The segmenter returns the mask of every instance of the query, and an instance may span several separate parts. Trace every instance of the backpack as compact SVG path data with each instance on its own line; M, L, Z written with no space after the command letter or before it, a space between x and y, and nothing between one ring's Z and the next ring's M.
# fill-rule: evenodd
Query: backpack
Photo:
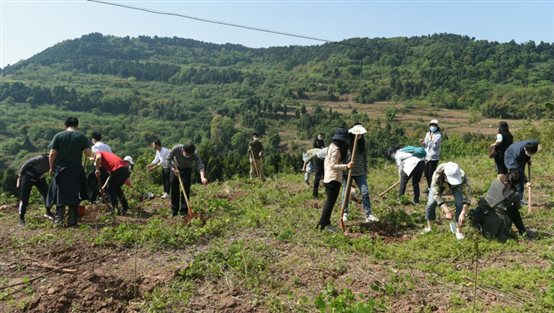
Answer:
M500 208L493 208L482 198L480 198L477 208L469 210L469 217L471 221L471 225L479 230L480 233L487 237L491 237L503 242L507 240L511 230L512 222L511 218L505 213L507 212Z
M420 158L424 158L426 156L426 152L424 148L423 147L407 146L401 149L402 153L403 152L409 153L416 157Z

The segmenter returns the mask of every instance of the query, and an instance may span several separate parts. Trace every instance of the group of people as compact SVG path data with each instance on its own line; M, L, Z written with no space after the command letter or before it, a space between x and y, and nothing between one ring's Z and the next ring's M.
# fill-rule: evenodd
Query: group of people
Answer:
M52 219L55 223L60 224L65 223L66 207L68 212L67 225L76 227L78 216L78 207L81 201L97 195L87 191L87 181L82 161L83 152L94 166L93 176L98 186L102 186L98 193L102 193L107 189L112 207L117 209L119 201L122 207L120 211L123 215L129 208L121 187L124 183L130 185L130 168L134 163L131 157L127 156L123 159L114 154L109 146L101 141L101 134L95 132L92 136L92 148L87 137L78 130L79 122L76 117L68 117L65 122L65 130L60 132L55 135L48 146L50 150L48 154L42 154L32 158L23 163L18 173L17 185L20 189L19 214L19 225L25 225L25 216L28 205L32 187L36 186L43 198L46 209L45 217ZM48 185L44 176L48 172L52 177L50 185ZM51 211L55 206L55 212Z
M131 187L130 175L134 162L131 156L120 157L114 153L109 145L103 142L101 134L97 132L92 133L92 147L87 137L78 130L79 120L75 117L68 117L65 122L65 130L56 134L48 146L50 150L48 154L42 154L25 161L18 172L17 185L20 189L19 214L19 225L25 225L25 216L32 188L36 187L43 197L46 209L45 216L58 224L66 223L65 218L66 206L68 211L67 226L76 226L78 217L78 205L85 200L92 202L103 200L115 211L120 214L126 214L129 206L122 188L124 184ZM188 215L188 206L179 188L181 179L187 198L190 194L192 167L196 164L203 184L207 183L203 162L193 144L184 145L178 144L170 150L162 147L160 139L151 143L156 152L156 157L147 167L150 171L161 165L164 184L164 192L161 198L167 198L171 190L171 207L173 216ZM85 172L89 160L94 167L88 178ZM47 172L53 177L49 186L44 176ZM82 155L85 154L85 160L82 164ZM51 211L55 206L55 212Z
M398 199L404 195L408 182L412 179L413 193L413 204L418 205L420 201L420 180L425 175L428 194L425 209L426 225L422 233L431 233L436 217L436 207L440 208L444 218L450 221L449 228L458 240L465 238L461 229L469 213L470 200L468 180L466 174L456 162L446 162L439 164L443 137L438 120L434 119L429 122L429 130L420 142L421 146L391 147L387 155L396 161L399 179ZM496 231L489 231L487 216L506 215L508 218L498 220L513 222L521 235L531 235L524 225L519 210L520 205L526 203L523 199L524 186L526 179L524 170L526 165L531 163L531 158L540 148L537 140L529 140L514 142L507 123L503 121L499 123L498 134L495 142L492 146L498 176L492 183L487 194L479 203L479 207L472 211L472 225L478 228L482 233L497 236ZM317 146L314 139L314 147L303 154L304 165L303 170L307 172L308 164L313 161L315 172L313 191L314 200L318 198L319 173L323 178L327 197L317 227L332 232L337 230L331 225L330 217L342 186L342 196L344 201L347 174L350 170L353 180L360 189L366 222L374 222L379 220L371 212L371 204L367 184L367 152L363 135L357 137L342 126L336 130L329 147ZM444 197L448 189L454 197L454 210L447 203ZM351 159L355 137L358 141L354 163ZM343 222L348 220L348 200L342 217ZM323 140L323 135L319 134L317 140ZM320 161L323 166L317 167Z
M70 116L65 122L66 129L56 134L49 145L49 154L42 154L25 161L18 174L17 184L20 189L19 222L23 226L32 186L36 186L44 199L47 217L58 223L64 223L65 208L68 207L68 226L75 226L77 222L78 206L85 198L94 203L99 194L117 213L126 214L129 207L122 188L124 184L131 186L130 175L134 162L131 156L121 158L114 154L110 146L103 142L101 134L97 132L92 133L92 147L86 136L78 131L78 119ZM457 239L463 239L462 227L467 216L470 203L467 176L457 163L451 162L439 163L443 137L437 119L432 119L429 124L429 130L418 146L393 147L388 150L388 155L396 162L399 179L398 198L405 194L407 184L411 179L414 193L412 202L416 205L420 203L420 180L425 175L428 193L425 213L427 224L422 233L431 232L436 218L436 207L440 208L444 218L450 220L450 229ZM349 214L346 188L348 175L355 182L360 192L365 222L376 222L380 220L372 213L367 177L369 164L366 143L363 135L354 135L342 126L336 130L329 145L325 145L324 134L319 133L313 142L313 147L303 155L305 172L311 163L314 175L312 193L313 199L318 199L320 180L325 184L326 199L317 227L335 232L335 227L331 225L330 217L342 187L342 201L344 209L341 219L348 222ZM498 175L473 215L473 225L486 232L486 213L490 211L506 215L516 226L520 234L528 233L521 218L519 207L524 203L525 165L531 163L531 157L539 150L539 143L535 140L513 142L513 137L506 122L500 122L497 137L490 150L490 156L494 158ZM207 184L204 165L194 144L177 144L171 150L163 146L159 138L151 144L157 155L146 169L162 168L163 188L162 198L171 197L171 216L188 215L188 200L190 195L192 171L195 164L202 184ZM265 179L263 172L263 145L259 139L258 134L254 133L248 147L251 178ZM443 197L448 188L454 197L454 209L450 208ZM86 177L86 164L89 159L95 169ZM48 171L52 177L51 184L47 184L44 175ZM83 152L85 156L85 165L81 164Z

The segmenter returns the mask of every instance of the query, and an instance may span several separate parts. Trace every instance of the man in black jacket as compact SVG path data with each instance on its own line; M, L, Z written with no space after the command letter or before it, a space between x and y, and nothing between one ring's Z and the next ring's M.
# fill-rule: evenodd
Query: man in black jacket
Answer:
M33 186L35 186L43 197L46 208L46 212L45 217L52 219L55 218L51 212L50 207L46 200L47 198L48 186L43 175L49 171L49 167L48 154L42 154L26 161L21 167L19 171L16 186L20 188L19 217L19 224L24 227L25 223L25 218L26 210L29 204L29 200L31 192Z

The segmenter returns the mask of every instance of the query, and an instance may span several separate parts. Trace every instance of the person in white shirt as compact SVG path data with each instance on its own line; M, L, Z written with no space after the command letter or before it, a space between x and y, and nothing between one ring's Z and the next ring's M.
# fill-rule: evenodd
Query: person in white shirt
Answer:
M420 191L419 184L425 168L425 157L419 157L413 154L394 147L389 149L389 156L395 160L397 166L400 182L398 197L400 197L405 194L407 184L410 179L412 179L412 184L414 193L413 202L415 204L419 204Z
M106 152L113 153L111 147L102 141L102 137L101 133L97 132L93 132L92 135L92 141L93 145L91 148L93 154L95 154L99 152Z
M160 166L162 167L163 188L163 193L160 198L166 198L169 196L170 186L170 167L167 158L170 150L162 146L161 140L157 139L152 144L152 148L156 151L156 155L154 159L151 163L147 165L147 169L150 171Z

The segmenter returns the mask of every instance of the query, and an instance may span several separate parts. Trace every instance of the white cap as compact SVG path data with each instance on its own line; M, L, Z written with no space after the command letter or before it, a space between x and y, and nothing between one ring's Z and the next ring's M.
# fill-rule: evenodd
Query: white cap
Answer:
M128 162L133 165L134 165L133 158L130 156L125 156L123 160Z
M437 119L434 119L430 121L429 124L429 125L434 124L438 126L439 126L439 123Z
M451 162L449 162L444 164L444 172L446 176L447 182L451 185L460 185L462 182L462 176L460 168L458 164Z

